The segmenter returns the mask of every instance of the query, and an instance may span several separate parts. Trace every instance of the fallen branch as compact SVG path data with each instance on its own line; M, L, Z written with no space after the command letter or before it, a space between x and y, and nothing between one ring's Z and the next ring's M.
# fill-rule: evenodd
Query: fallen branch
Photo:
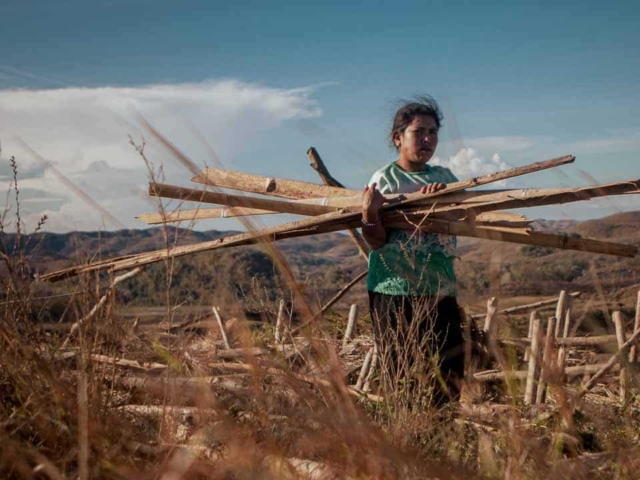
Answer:
M503 309L498 311L497 313L500 314L521 313L530 310L537 309L544 306L557 304L558 299L557 297L552 299L540 301L529 304L516 306ZM484 313L476 314L468 316L475 320L485 317L487 315ZM577 291L569 294L571 296L575 298L579 297L582 293Z

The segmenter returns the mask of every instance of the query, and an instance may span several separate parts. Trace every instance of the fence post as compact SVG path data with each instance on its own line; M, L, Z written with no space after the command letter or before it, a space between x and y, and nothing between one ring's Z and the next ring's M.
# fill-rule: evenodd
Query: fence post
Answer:
M351 341L354 329L357 316L357 304L352 304L350 308L347 327L343 339L342 348L345 348L348 342Z
M534 396L535 389L536 375L540 360L540 343L541 338L540 319L536 318L533 323L532 333L531 348L525 391L525 403L531 405L535 399Z
M555 317L550 317L548 320L544 345L540 377L537 387L535 403L537 404L541 404L545 402L546 392L548 381L553 370L554 363L553 358L554 334L557 321Z
M627 358L623 355L620 360L621 364L620 377L620 401L624 403L628 400L629 374L627 363ZM612 316L617 338L618 348L621 349L625 342L624 324L624 320L620 311L614 311Z

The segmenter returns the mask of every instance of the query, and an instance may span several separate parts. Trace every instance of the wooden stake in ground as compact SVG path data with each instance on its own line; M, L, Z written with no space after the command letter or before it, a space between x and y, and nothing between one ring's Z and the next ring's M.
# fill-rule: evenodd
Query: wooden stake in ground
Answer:
M559 296L555 316L556 320L555 333L555 337L558 338L560 334L560 330L563 322L566 302L566 291L562 290Z
M622 403L626 403L628 399L629 377L629 370L627 364L627 358L623 355L620 360L622 368L620 372L620 400ZM620 350L625 343L624 320L620 311L614 311L612 317L615 328L618 346Z
M279 307L277 316L275 334L275 343L282 343L283 339L284 319L284 300L281 299L279 303Z
M536 318L533 323L532 334L531 354L530 355L525 391L525 397L524 399L525 403L531 405L535 401L536 382L541 353L540 349L541 339L540 319Z
M533 322L536 317L537 319L537 312L538 311L534 310L530 313L527 339L529 340L529 344L527 345L525 349L524 358L523 358L525 362L528 362L529 356L530 356L531 346L530 344L532 336Z
M222 339L227 350L230 350L231 348L226 332L224 326L223 322L219 313L218 308L214 306L212 309L218 323L220 330Z
M368 374L367 374L364 385L362 391L367 394L370 390L371 381L377 367L379 353L378 352L377 345L374 345L371 363Z
M343 339L342 348L345 348L348 342L351 341L356 321L357 313L357 304L352 304L350 308L347 327Z
M541 366L540 380L537 384L535 402L537 404L542 404L545 402L546 390L549 379L553 373L554 367L553 346L556 318L551 316L548 320Z
M355 390L362 390L365 380L369 372L374 350L373 346L367 353L360 371L358 379L355 386Z
M569 330L571 322L571 311L572 307L570 297L567 297L567 305L565 311L565 316L561 333L563 339L567 338L569 334ZM564 370L566 358L566 347L564 344L560 346L558 352L558 368L560 372L563 372Z

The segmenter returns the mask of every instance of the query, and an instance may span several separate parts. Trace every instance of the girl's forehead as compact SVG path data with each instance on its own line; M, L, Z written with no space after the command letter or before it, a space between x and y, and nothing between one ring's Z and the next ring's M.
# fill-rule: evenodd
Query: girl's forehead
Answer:
M430 127L435 126L437 125L433 117L432 117L428 115L419 115L415 117L414 118L410 124L411 126L418 127L418 126L423 127Z

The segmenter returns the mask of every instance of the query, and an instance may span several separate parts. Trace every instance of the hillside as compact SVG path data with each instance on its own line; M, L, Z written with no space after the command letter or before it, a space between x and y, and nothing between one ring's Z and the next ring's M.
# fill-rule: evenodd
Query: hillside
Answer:
M640 282L640 260L582 253L465 238L459 238L460 260L457 264L461 298L469 304L489 295L510 296L529 296L552 295L564 288L589 292L602 291L620 301L626 301ZM241 247L177 259L173 268L172 293L176 302L208 303L223 291L232 298L246 298L257 292L270 298L277 289L285 289L269 256L257 247ZM141 230L125 230L114 232L76 232L65 234L39 233L30 239L27 251L30 267L34 273L43 273L95 258L105 258L162 248L168 243L186 244L211 240L235 233L215 231L200 232L169 228L166 233L160 228ZM367 267L346 235L334 233L281 241L277 245L298 283L314 298L325 301L354 276ZM583 222L555 221L537 221L536 230L571 233L590 238L640 245L640 212L631 212ZM139 305L159 304L165 300L164 263L153 266L127 285L122 294L125 299ZM365 294L362 281L354 291L356 296ZM7 235L8 251L12 250L13 237Z

